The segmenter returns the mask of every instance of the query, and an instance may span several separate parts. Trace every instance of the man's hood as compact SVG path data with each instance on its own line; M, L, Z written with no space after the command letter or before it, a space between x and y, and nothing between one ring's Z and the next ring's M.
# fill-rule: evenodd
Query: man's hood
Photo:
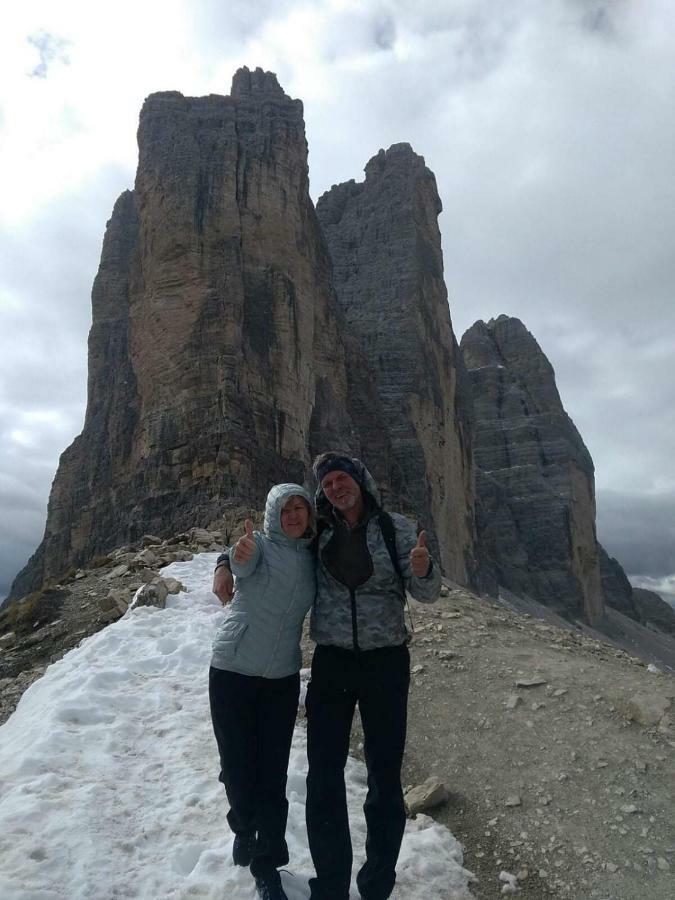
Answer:
M304 545L309 545L315 532L315 522L311 496L302 486L291 483L277 484L269 491L266 502L264 521L264 533L272 540ZM284 505L292 496L298 496L307 502L310 510L309 527L312 533L308 537L297 539L289 537L283 530L281 523L281 513Z
M345 454L335 454L350 460L359 473L359 481L364 497L364 501L368 514L381 509L381 495L373 477L362 461L357 458L350 457ZM316 513L319 518L327 519L331 517L333 510L332 506L326 497L320 482L319 482L316 489L315 498Z

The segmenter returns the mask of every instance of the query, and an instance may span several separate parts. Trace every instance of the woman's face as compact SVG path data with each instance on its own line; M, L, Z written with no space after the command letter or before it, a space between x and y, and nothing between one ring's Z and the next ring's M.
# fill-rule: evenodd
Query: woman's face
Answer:
M301 538L305 533L309 525L309 521L310 513L308 505L303 499L297 496L293 496L283 505L281 513L281 526L286 535L292 538Z

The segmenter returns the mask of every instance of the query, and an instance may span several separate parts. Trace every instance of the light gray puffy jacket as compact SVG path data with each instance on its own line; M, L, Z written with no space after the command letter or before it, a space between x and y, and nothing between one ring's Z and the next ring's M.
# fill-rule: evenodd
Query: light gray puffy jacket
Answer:
M230 551L230 566L236 579L234 600L228 605L225 620L219 627L213 643L211 666L247 675L278 678L293 674L301 668L300 640L303 620L314 600L316 585L315 555L310 547L312 538L294 539L287 536L281 526L281 509L291 496L300 496L312 506L311 496L297 484L281 484L272 488L267 497L263 533L255 532L256 552L247 564L236 563Z
M373 575L353 591L332 576L322 561L322 551L331 539L333 528L330 524L321 532L318 542L317 595L310 622L310 635L318 644L353 649L367 650L404 643L408 637L404 616L405 598L403 586L395 570L378 521L380 506L379 492L370 473L363 467L363 490L372 500L370 516L367 526L366 539L373 566ZM420 578L413 576L410 565L410 552L417 543L416 526L402 515L390 513L395 528L396 546L399 565L407 591L419 602L434 602L440 594L441 574L438 563L434 562L428 577ZM319 485L315 499L318 514L333 521L330 505Z

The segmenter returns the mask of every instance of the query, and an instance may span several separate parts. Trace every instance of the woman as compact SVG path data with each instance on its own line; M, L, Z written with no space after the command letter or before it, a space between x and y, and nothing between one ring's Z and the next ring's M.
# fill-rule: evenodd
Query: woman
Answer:
M236 578L234 598L214 640L209 682L211 714L221 762L220 780L224 783L230 807L227 819L234 834L233 859L236 865L249 866L259 895L266 900L287 900L277 869L289 862L285 836L288 808L285 794L288 764L299 695L301 658L300 641L302 622L315 597L315 560L312 546L313 530L311 496L297 484L280 484L271 489L267 498L263 533L254 532L250 521L245 522L246 533L229 552L229 565Z

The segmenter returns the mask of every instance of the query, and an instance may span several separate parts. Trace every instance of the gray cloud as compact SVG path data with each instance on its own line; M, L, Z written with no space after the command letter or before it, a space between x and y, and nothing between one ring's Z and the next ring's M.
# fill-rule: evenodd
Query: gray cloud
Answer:
M91 320L90 299L91 284L96 271L105 224L117 195L132 182L132 173L116 168L98 173L95 183L83 184L80 190L45 207L37 224L0 231L0 293L3 298L1 323L2 333L12 338L3 342L0 371L0 598L5 596L14 577L38 545L44 530L48 495L60 454L81 429L86 399L86 374L87 335Z
M675 518L672 513L675 508L675 491L654 496L647 496L630 492L600 491L597 498L597 520L598 538L610 555L618 559L627 573L633 576L671 577L675 571Z
M22 490L17 487L7 486L0 484L0 507L3 513L0 519L0 605L9 591L13 578L35 550L37 543L44 530L46 511L46 494L54 472L46 480L37 478L30 488ZM30 471L26 475L30 477Z
M297 0L256 0L255 4L246 0L229 0L225 5L219 0L202 0L190 6L189 19L195 42L202 53L213 56L214 60L221 59L224 53L259 34L271 19L281 19L297 5ZM258 65L253 61L253 66Z
M675 471L671 457L675 427L675 383L672 377L675 325L675 181L672 177L675 136L672 97L675 92L675 7L600 0L513 0L459 0L441 5L434 0L393 0L337 12L316 39L328 93L303 96L302 83L315 75L295 67L293 48L278 48L280 78L285 91L305 101L313 197L339 181L361 177L365 163L379 148L408 140L435 173L445 211L440 218L452 318L458 336L477 319L506 313L522 318L554 365L562 398L590 450L597 466L599 538L631 575L660 578L671 575L668 522L675 522ZM3 330L14 337L0 360L0 472L31 484L44 501L59 454L80 427L84 401L88 299L104 228L116 195L133 182L133 172L104 172L75 195L42 211L39 228L3 234L0 289L12 302L3 312ZM296 1L222 4L213 0L191 6L194 53L208 68L264 34L266 26L297 8ZM29 449L6 439L22 427L22 414L57 409L61 418L30 431L38 446ZM33 529L35 549L45 521L27 496L24 533ZM21 496L12 494L10 520L20 515ZM17 549L12 576L23 562Z
M579 20L583 26L608 38L614 38L618 35L617 20L625 13L626 5L625 0L573 0L572 5L578 7Z
M67 50L70 45L69 41L47 31L41 30L27 37L28 42L38 51L40 61L29 74L31 77L46 78L50 67L55 61L66 65L70 62Z
M374 42L381 50L390 50L394 45L396 38L396 28L395 23L392 17L386 15L375 20L373 30Z

